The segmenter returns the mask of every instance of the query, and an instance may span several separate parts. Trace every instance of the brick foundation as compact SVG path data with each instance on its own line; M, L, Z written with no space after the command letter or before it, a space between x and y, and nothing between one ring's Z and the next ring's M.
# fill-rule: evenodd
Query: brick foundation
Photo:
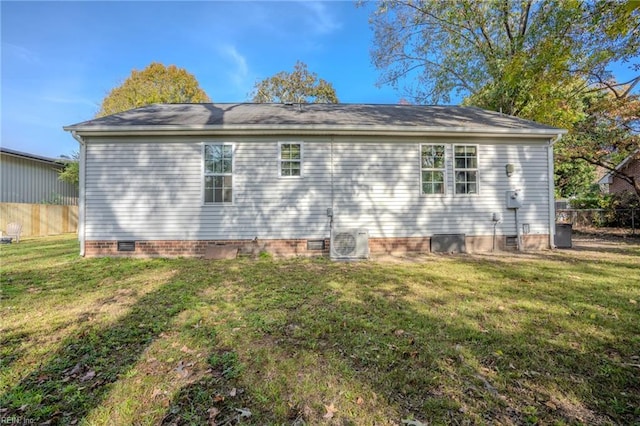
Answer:
M207 248L220 245L238 247L240 255L256 255L264 251L279 256L306 256L329 255L329 239L325 240L325 250L307 250L307 239L290 239L288 240L199 240L195 241L181 240L135 241L135 251L118 251L118 241L85 241L85 256L92 257L204 257Z
M465 239L466 250L468 253L483 252L488 252L493 250L494 242L492 236L467 236ZM545 234L537 235L528 234L521 236L522 240L523 248L526 251L530 250L534 251L539 250L549 249L549 236ZM515 251L517 246L509 246L507 245L505 236L497 236L495 240L495 251Z
M369 248L371 254L395 254L418 253L426 253L430 252L430 237L400 237L398 238L369 238Z
M267 252L277 256L308 256L329 255L330 239L325 239L325 250L307 250L307 239L285 239L281 240L203 240L193 241L179 240L135 241L135 251L118 251L118 241L85 241L85 257L203 257L209 247L221 245L238 247L240 255L257 255L261 252ZM371 255L384 254L430 253L430 237L400 237L398 238L369 238L369 247ZM465 241L467 253L492 251L493 246L493 236L467 236ZM523 235L524 250L537 250L549 248L548 235ZM496 250L515 250L515 247L506 246L505 237L500 235L496 239Z

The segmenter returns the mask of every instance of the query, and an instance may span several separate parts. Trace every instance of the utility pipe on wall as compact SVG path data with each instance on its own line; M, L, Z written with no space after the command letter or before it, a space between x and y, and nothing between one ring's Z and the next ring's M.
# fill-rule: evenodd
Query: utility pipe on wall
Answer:
M78 217L78 237L80 245L80 256L85 256L85 231L86 205L85 198L86 190L85 192L86 172L86 141L75 131L71 131L72 137L78 141L80 145L79 160L79 184Z

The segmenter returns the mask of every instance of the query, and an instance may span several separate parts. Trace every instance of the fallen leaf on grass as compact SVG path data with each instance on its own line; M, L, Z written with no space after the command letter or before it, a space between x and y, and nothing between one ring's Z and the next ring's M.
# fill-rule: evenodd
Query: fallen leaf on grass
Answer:
M252 416L251 410L244 408L241 409L235 409L238 413L239 411L239 417L242 418L248 418Z
M329 406L325 405L326 412L323 418L328 419L329 419L333 418L334 414L338 411L335 407L333 403L332 402Z
M184 344L180 350L180 351L184 353L191 354L195 352L195 350L192 350L190 349L185 345Z
M490 384L488 380L479 374L476 374L475 377L479 379L483 384L486 390L487 390L492 394L495 396L499 395L498 391Z
M184 362L182 361L180 361L176 369L175 370L180 376L184 378L188 377L190 373L189 372L185 367L188 364L184 364Z
M358 397L356 401L357 406L358 405L362 405L364 402L364 401L362 397Z
M96 374L95 371L91 370L90 370L79 380L82 382L88 381L94 378Z
M427 426L426 424L422 422L417 420L404 419L403 418L402 423L408 426Z
M215 419L216 417L220 412L217 408L213 407L208 410L209 418L209 425L212 426L216 426L216 422Z
M220 402L224 401L225 397L219 394L218 394L213 398L214 402Z

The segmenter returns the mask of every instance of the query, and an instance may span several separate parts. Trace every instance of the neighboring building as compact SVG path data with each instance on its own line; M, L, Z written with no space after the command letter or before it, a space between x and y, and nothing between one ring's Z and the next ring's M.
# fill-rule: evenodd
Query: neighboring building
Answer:
M598 183L605 193L618 194L629 191L630 192L635 193L635 188L628 182L619 177L616 173L610 171L601 178ZM640 148L631 154L615 167L615 171L616 171L635 178L637 182L640 182Z
M367 230L371 252L412 251L425 252L452 244L469 252L505 248L518 239L522 248L536 249L552 247L555 222L553 176L553 143L565 131L522 119L470 107L340 104L156 104L64 127L81 143L79 234L82 255L131 255L202 256L209 248L228 243L286 254L311 254L325 251L331 237L346 235L338 231L356 229ZM508 197L510 190L519 190L517 199Z
M75 185L59 180L59 173L66 166L63 160L44 157L0 147L0 202L9 203L50 204L75 205L78 203L78 189Z

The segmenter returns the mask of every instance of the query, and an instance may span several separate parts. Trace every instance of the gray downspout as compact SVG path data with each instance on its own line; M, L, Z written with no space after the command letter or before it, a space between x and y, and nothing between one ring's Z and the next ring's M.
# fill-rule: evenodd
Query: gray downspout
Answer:
M548 145L548 149L547 156L548 164L549 200L549 249L555 249L555 218L556 214L555 209L555 199L554 176L554 158L553 147L561 138L563 134L558 134L555 138L551 139Z
M80 244L80 256L85 256L85 220L86 216L85 212L86 206L85 198L86 190L85 192L86 178L86 142L76 131L72 131L71 134L80 144L79 166L79 190L78 213L78 237Z
M330 163L331 185L331 208L330 225L329 223L330 229L330 233L329 237L330 245L332 244L333 231L334 217L334 151L334 138L335 137L331 136L330 149Z

